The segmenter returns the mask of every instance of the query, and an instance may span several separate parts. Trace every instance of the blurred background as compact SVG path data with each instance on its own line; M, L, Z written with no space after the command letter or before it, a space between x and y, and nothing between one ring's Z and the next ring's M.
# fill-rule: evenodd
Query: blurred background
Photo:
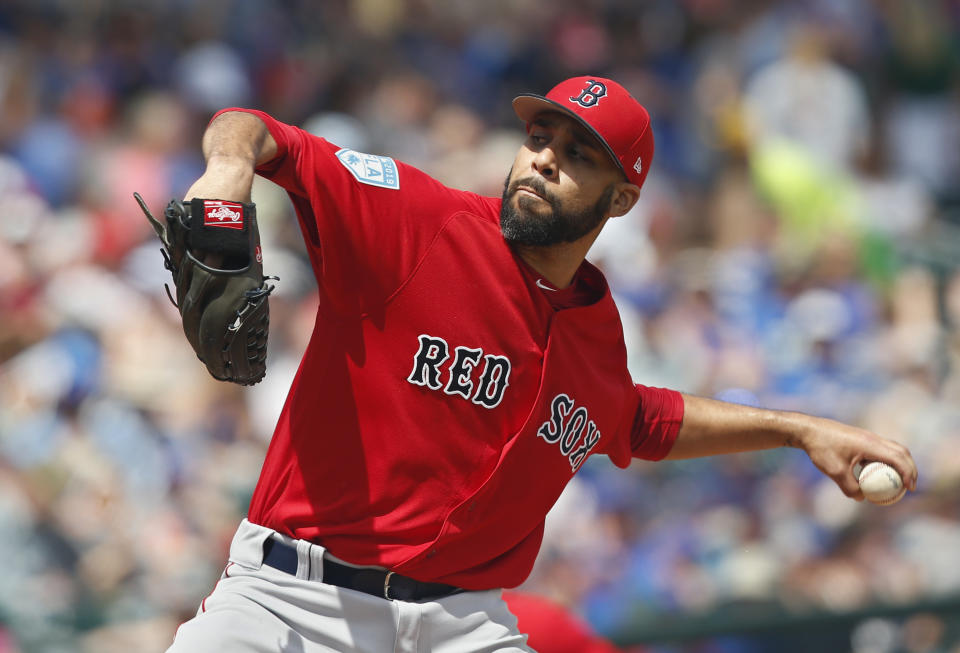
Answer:
M250 390L214 382L192 354L162 287L167 279L155 237L130 196L137 189L157 210L201 175L200 136L213 111L232 104L260 108L347 147L402 159L457 187L498 195L523 133L509 105L518 91L544 92L567 75L595 73L620 80L652 113L658 153L637 208L609 225L589 257L607 272L622 312L636 381L744 403L808 412L853 422L909 445L920 468L920 491L885 509L848 500L796 450L674 463L637 463L625 472L596 456L582 469L549 518L543 551L525 588L559 602L625 650L654 653L799 651L940 653L960 651L960 191L960 4L953 0L282 0L4 0L0 5L0 556L0 653L161 651L210 590L225 561L227 543L246 508L272 428L314 320L314 285L289 201L270 183L256 184L267 271L282 278L274 295L268 376Z

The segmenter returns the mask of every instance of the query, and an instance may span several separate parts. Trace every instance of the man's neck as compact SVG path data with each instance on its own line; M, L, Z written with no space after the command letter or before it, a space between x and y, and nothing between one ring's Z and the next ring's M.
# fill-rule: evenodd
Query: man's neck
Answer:
M576 272L583 260L584 256L576 256L569 252L557 251L563 246L537 247L532 247L520 245L515 245L515 251L535 271L556 288L561 289L569 286Z
M514 251L532 268L559 290L569 286L585 258L588 251L599 234L604 224L600 224L592 231L578 240L571 243L562 243L546 246L529 246L517 244L513 244Z

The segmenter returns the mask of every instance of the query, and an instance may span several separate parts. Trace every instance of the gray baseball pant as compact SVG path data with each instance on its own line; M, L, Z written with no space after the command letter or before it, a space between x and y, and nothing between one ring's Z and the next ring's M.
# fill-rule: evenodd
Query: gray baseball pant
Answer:
M530 653L525 636L517 630L517 620L509 611L500 590L468 591L437 599L414 602L387 599L321 582L325 547L302 540L294 540L244 519L230 545L229 563L210 595L203 600L195 617L181 625L167 653L187 653L225 651L233 653L429 653ZM295 576L263 564L263 542L272 536L296 547L299 565Z

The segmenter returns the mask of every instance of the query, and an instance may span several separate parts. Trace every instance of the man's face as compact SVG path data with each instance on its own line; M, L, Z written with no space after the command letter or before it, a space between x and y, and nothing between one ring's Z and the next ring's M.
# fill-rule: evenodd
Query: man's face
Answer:
M599 142L576 121L560 113L548 112L539 115L531 124L527 139L519 151L505 182L500 220L503 235L509 242L529 246L545 246L575 241L592 231L608 216L615 185L624 179Z

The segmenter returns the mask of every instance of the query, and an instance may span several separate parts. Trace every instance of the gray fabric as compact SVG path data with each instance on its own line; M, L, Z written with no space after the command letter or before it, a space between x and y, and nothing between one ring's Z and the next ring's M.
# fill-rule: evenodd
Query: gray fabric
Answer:
M317 562L326 553L322 546L303 541L294 541L300 555L300 569L295 577L262 564L262 544L267 537L278 537L272 531L243 520L230 546L230 562L210 596L204 599L195 617L181 626L168 653L182 653L202 651L227 651L238 653L392 653L530 653L525 636L518 631L516 618L510 613L499 590L467 592L432 601L412 602L388 600L322 583L310 570L322 568Z

